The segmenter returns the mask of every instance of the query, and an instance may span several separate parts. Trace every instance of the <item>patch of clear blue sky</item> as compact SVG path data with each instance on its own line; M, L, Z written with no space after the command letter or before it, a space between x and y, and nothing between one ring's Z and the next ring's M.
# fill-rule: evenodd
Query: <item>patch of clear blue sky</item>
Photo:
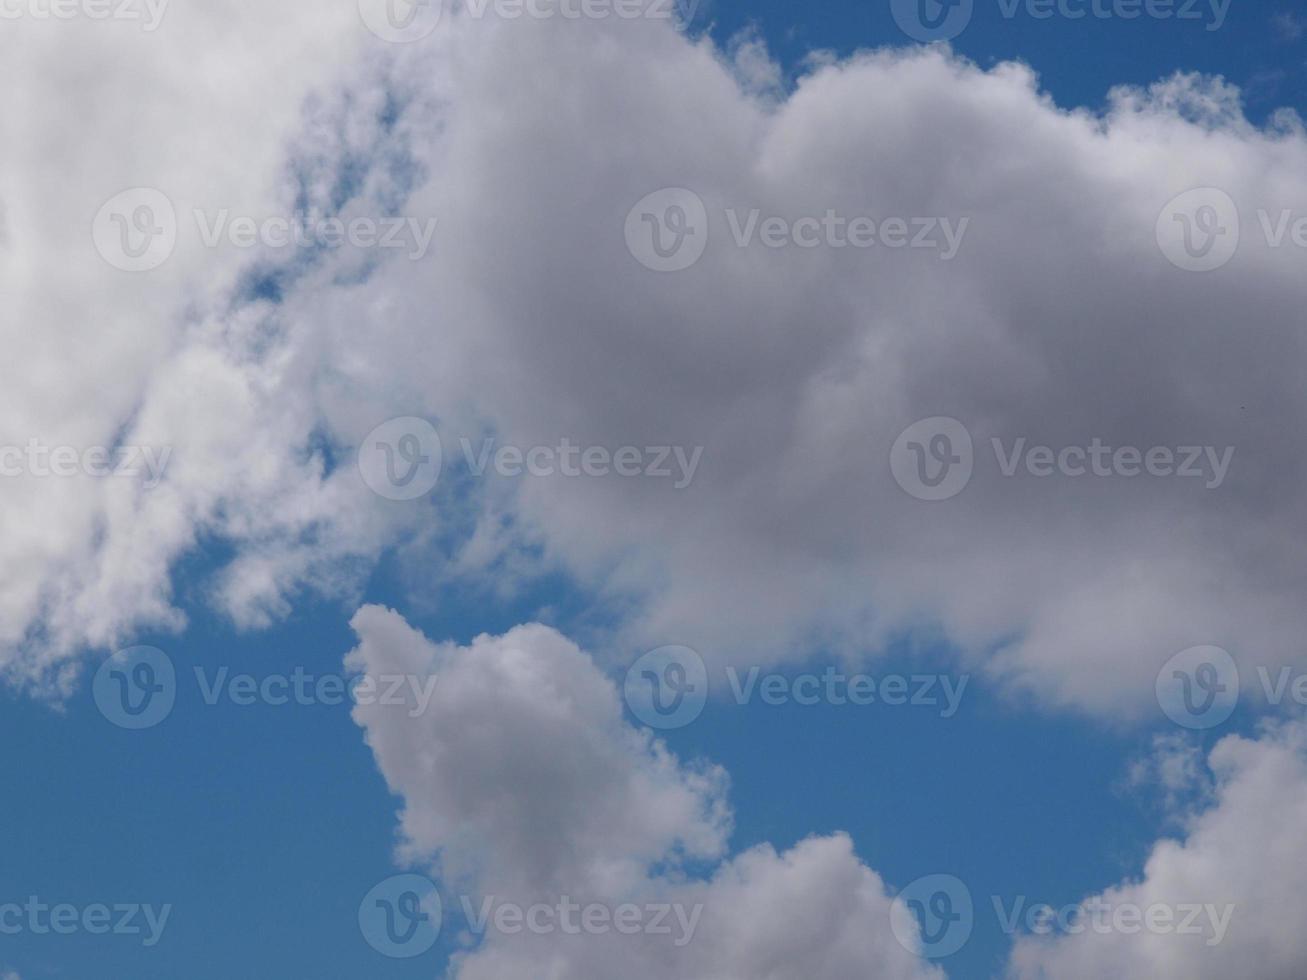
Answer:
M954 49L984 67L1009 59L1030 63L1060 106L1100 107L1110 87L1124 83L1144 85L1182 70L1221 75L1244 89L1251 118L1260 119L1279 105L1303 110L1307 99L1307 9L1290 0L1230 0L1220 29L1206 29L1217 20L1211 6L1227 0L1174 0L1176 11L1193 4L1194 19L1096 17L1092 13L1081 19L1032 16L1025 0L975 0L970 24L951 42ZM778 0L701 0L697 23L713 25L713 35L723 41L749 26L758 28L776 57L793 70L813 49L826 49L844 56L862 48L911 43L893 18L889 0L807 0L801 3ZM1075 10L1111 9L1123 0L1058 0L1056 5Z
M390 796L346 707L205 706L193 682L183 684L177 707L164 725L139 734L113 728L97 713L86 683L63 711L0 694L0 901L172 903L174 910L162 943L147 951L132 937L0 936L0 968L16 968L26 980L132 980L433 977L449 952L448 934L430 955L408 962L383 960L364 943L355 923L358 903L373 884L391 873L398 801ZM896 887L933 871L956 874L970 884L977 904L976 935L944 964L955 979L995 976L1008 948L988 896L1064 904L1138 871L1150 841L1168 829L1147 798L1121 790L1128 763L1164 725L1125 732L1012 706L974 680L960 712L953 719L910 708L713 704L698 722L666 737L678 754L711 758L732 772L738 849L769 840L784 848L811 833L848 830L862 858ZM1293 7L1264 0L1234 0L1221 31L1175 22L1003 19L996 0L977 0L976 17L954 47L982 65L1014 57L1031 63L1060 104L1098 106L1114 83L1146 83L1181 69L1218 73L1247 88L1254 119L1279 105L1303 106L1306 43L1273 21ZM185 681L196 664L256 674L336 671L354 639L346 624L353 609L325 603L302 603L288 621L262 633L241 635L204 611L202 584L223 556L211 547L182 570L178 591L193 621L184 636L141 636L171 653ZM790 67L815 47L839 51L905 42L884 2L717 0L710 11L722 39L753 24ZM567 632L594 618L581 593L554 579L512 604L497 606L452 593L415 612L387 566L371 579L366 599L396 605L433 638L462 640L547 614ZM919 670L921 661L900 654L876 666L877 672Z

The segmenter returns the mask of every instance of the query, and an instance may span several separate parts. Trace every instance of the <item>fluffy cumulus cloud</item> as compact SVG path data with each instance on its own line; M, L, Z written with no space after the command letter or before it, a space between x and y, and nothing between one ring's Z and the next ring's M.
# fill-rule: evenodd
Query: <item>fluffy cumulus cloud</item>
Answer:
M373 677L430 672L436 679L434 699L421 713L409 705L358 704L353 711L391 788L403 798L402 849L407 860L435 866L451 895L468 896L477 909L485 896L522 907L571 900L582 905L671 906L671 932L567 934L559 929L506 931L491 927L456 958L451 971L462 980L515 976L713 977L916 978L942 975L898 942L890 928L890 899L879 877L859 862L846 835L810 838L782 855L766 845L726 859L730 814L721 770L681 763L659 741L623 721L617 689L584 651L543 625L520 627L501 637L482 636L466 647L431 643L393 611L369 605L352 620L361 644L347 657L350 668Z
M659 744L624 724L612 684L574 644L546 626L521 627L500 638L482 637L467 648L432 645L391 610L365 606L352 621L362 641L346 663L369 676L435 675L437 682L431 706L415 721L385 705L359 706L354 711L392 788L408 801L402 822L408 849L416 854L461 853L480 855L476 868L467 871L494 888L553 891L564 885L621 889L646 866L673 850L695 859L719 856L729 824L722 800L724 774L714 769L688 773Z
M340 64L356 61L361 50L356 15L350 8L222 2L202 6L153 4L148 19L136 20L38 17L34 6L15 5L0 35L0 81L15 97L0 116L0 272L6 296L0 320L6 355L0 368L0 446L5 447L0 534L5 559L0 574L0 660L16 678L46 674L83 647L109 647L143 626L180 626L171 598L170 565L209 533L237 543L245 581L267 580L260 589L214 583L251 617L276 608L278 583L312 560L307 548L325 514L344 512L344 497L322 486L320 461L304 450L315 423L307 378L283 357L276 338L287 328L239 287L250 253L235 248L207 248L195 230L194 208L260 216L285 212L305 184L288 160L289 137L301 129L311 96L338 83ZM151 187L169 199L176 217L176 253L150 273L123 273L97 254L91 228L102 206L126 190ZM349 534L352 517L321 536L320 545ZM147 226L163 228L171 219L158 207ZM110 452L87 462L80 455L97 446ZM114 7L147 15L145 3ZM55 463L55 451L78 456ZM118 478L95 477L109 466Z
M1307 816L1307 729L1300 722L1271 729L1257 739L1229 736L1216 745L1207 759L1215 786L1215 801L1188 817L1184 839L1157 842L1138 880L1123 883L1085 901L1073 933L1019 938L1012 955L1009 973L1016 980L1076 980L1109 976L1151 976L1167 978L1215 978L1236 975L1254 980L1277 980L1307 974L1307 939L1301 930L1301 895L1307 883L1307 846L1300 831Z
M631 600L627 646L690 643L712 660L800 657L821 646L862 653L909 629L933 628L1004 677L1052 702L1112 713L1149 711L1155 671L1173 653L1197 642L1229 645L1246 664L1295 658L1303 567L1282 527L1302 521L1295 460L1282 451L1304 406L1296 383L1301 282L1293 249L1267 249L1254 213L1292 206L1307 145L1292 117L1262 132L1243 120L1236 91L1220 82L1180 76L1146 91L1119 90L1103 115L1059 111L1018 64L983 72L940 51L879 52L812 69L783 102L757 90L756 44L741 64L658 23L452 24L442 125L418 155L431 175L406 206L441 216L440 258L419 267L395 262L346 295L310 296L301 315L339 325L367 320L379 348L404 351L397 374L425 392L457 465L473 405L506 445L705 448L689 488L653 479L522 479L506 505L518 529L609 599ZM931 233L942 248L738 247L733 237L757 217L948 219L961 240L950 260L942 227ZM1204 275L1177 269L1159 250L1155 228L1169 199L1202 184L1226 188L1245 216L1242 247L1228 267ZM621 232L629 210L648 193L670 186L692 189L705 204L709 237L702 259L682 272L652 273L627 253ZM890 472L891 446L908 424L947 415L967 426L976 449L972 482L955 498L928 504L902 491ZM1021 448L1094 446L1148 451L1203 447L1200 477L1032 475L1020 456L1010 478L1001 469ZM413 49L401 78L426 93L428 51Z
M171 446L166 480L151 492L127 480L6 478L0 629L11 674L57 671L77 649L112 645L144 625L182 625L169 571L200 542L232 559L207 582L211 598L243 625L267 623L305 586L348 595L362 570L396 539L448 561L446 574L503 581L548 564L564 568L620 617L621 649L676 642L697 646L710 662L802 658L821 648L864 655L904 632L929 630L1045 702L1116 715L1150 711L1153 675L1175 651L1200 642L1228 646L1245 665L1295 660L1305 565L1286 528L1303 523L1301 456L1289 451L1302 420L1299 250L1267 247L1257 216L1302 201L1307 142L1292 116L1256 130L1223 82L1186 77L1114 94L1103 114L1059 111L1019 64L982 71L936 48L817 60L786 95L755 40L724 52L655 18L591 20L447 16L425 40L389 46L364 30L354 10L235 4L171 9L154 34L110 22L22 23L5 37L4 79L37 78L57 93L47 114L7 113L1 184L4 276L25 283L5 311L4 444ZM398 214L439 223L431 252L204 248L193 209L263 217L303 207L316 214ZM504 446L703 447L688 488L655 476L473 478L466 463L488 431ZM350 456L374 425L401 413L435 418L445 442L445 472L435 500L397 506L366 492ZM182 219L176 255L150 273L121 274L94 255L87 226L112 193L144 184L168 191ZM1169 199L1194 186L1223 187L1243 214L1243 241L1228 266L1203 274L1178 269L1159 251L1154 229ZM924 503L901 490L890 470L891 446L909 423L936 415L958 419L976 446L972 481L953 499ZM623 228L634 203L666 186L690 189L705 203L708 242L701 260L680 272L651 272L626 249ZM1032 475L1022 457L1006 478L1002 461L1030 446L1087 447L1139 450L1207 447L1197 477ZM936 248L763 246L764 221L835 220L941 219L925 236Z

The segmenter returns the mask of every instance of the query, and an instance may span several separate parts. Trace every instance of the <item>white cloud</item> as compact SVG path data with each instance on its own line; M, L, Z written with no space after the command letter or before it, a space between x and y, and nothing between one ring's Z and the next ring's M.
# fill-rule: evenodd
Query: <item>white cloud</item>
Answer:
M689 490L629 480L524 480L508 513L606 599L635 599L624 648L685 642L714 663L799 658L822 646L863 653L906 631L935 628L1007 679L1051 702L1114 715L1152 712L1155 673L1172 654L1195 643L1225 644L1246 664L1297 662L1304 566L1283 528L1300 520L1302 471L1285 420L1305 414L1298 367L1299 255L1264 248L1249 227L1237 261L1209 276L1180 272L1159 253L1154 227L1165 202L1193 185L1223 186L1252 215L1299 200L1307 145L1297 131L1259 131L1244 121L1231 86L1180 76L1148 91L1117 91L1105 116L1057 111L1021 65L983 72L940 51L873 53L813 71L781 106L745 95L717 52L653 25L493 25L461 36L439 130L416 152L431 175L409 207L442 216L443 253L419 269L398 262L352 293L312 299L303 314L343 326L367 319L373 349L402 351L392 374L420 391L454 444L473 405L513 445L705 445L705 457ZM735 248L724 208L788 215L935 215L971 219L964 246L950 263L922 251ZM1231 471L1219 490L1181 479L1001 479L990 441L1031 444L1236 447ZM972 484L956 499L929 505L903 494L889 473L888 450L907 423L938 414L966 421L981 455ZM678 274L651 274L627 254L620 236L628 207L666 185L694 188L708 207L713 237L700 263Z
M1307 845L1300 830L1307 819L1307 728L1297 722L1272 729L1255 741L1231 735L1216 745L1208 760L1217 787L1214 804L1189 816L1184 839L1157 842L1138 881L1125 882L1093 898L1110 908L1163 906L1175 910L1194 903L1230 910L1223 936L1205 912L1190 925L1202 931L1179 935L1180 913L1168 931L1142 929L1133 934L1088 928L1076 935L1053 937L1021 936L1013 951L1009 973L1020 980L1075 980L1108 976L1143 976L1200 980L1236 975L1251 980L1278 980L1307 973L1307 939L1301 929L1301 894L1307 883Z
M123 640L144 625L179 625L169 570L200 542L220 538L234 558L211 582L215 602L246 626L277 618L306 585L345 595L387 544L469 543L435 578L529 574L540 554L625 611L621 649L686 642L713 663L801 659L820 647L869 654L904 632L932 630L1046 702L1117 716L1151 712L1154 673L1174 652L1199 642L1225 645L1245 664L1299 662L1305 566L1286 528L1302 522L1303 462L1290 448L1307 409L1300 383L1301 255L1258 242L1254 211L1302 201L1307 143L1291 118L1267 132L1246 123L1231 86L1187 76L1114 96L1104 116L1058 111L1017 64L981 71L939 50L871 53L814 68L782 102L756 41L737 45L734 59L657 21L447 21L425 42L387 47L362 30L355 13L266 3L252 28L240 11L173 9L157 36L111 35L106 24L25 26L4 61L9 92L41 82L67 94L45 118L15 113L5 144L27 147L0 171L9 247L0 261L32 282L6 312L5 442L130 440L173 446L168 481L158 491L51 480L6 483L0 636L25 671ZM357 215L386 208L441 222L431 255L367 265L355 253L281 269L281 304L249 301L242 256L185 243L159 274L119 275L90 254L86 225L105 197L138 183L168 187L182 210L211 203L259 215L306 199ZM488 424L513 445L705 446L693 486L624 479L483 481L475 498L454 494L464 436ZM969 218L968 234L951 262L921 251L735 248L723 208L769 213ZM1052 445L1235 446L1233 467L1219 490L1188 479L999 479L993 437ZM439 510L387 506L358 485L348 453L384 418L417 412L439 418L449 457ZM1234 263L1206 276L1174 269L1153 241L1157 215L1174 194L1199 184L1223 187L1245 210L1245 241ZM970 486L954 500L925 505L894 485L886 456L906 424L936 414L964 420L982 456ZM625 212L646 193L671 185L693 188L710 208L712 239L700 263L673 276L646 271L623 248ZM67 132L79 132L77 152L53 153ZM80 86L87 63L111 85ZM196 69L227 84L197 88Z
M1287 42L1295 42L1302 38L1307 27L1300 16L1291 11L1283 11L1274 15L1272 19L1274 29L1280 40Z
M729 819L724 774L717 768L682 764L659 742L623 721L617 689L582 650L544 626L522 626L501 637L480 637L467 647L431 643L392 611L369 605L352 620L361 644L346 658L350 668L373 676L433 670L437 679L434 700L422 715L397 706L357 706L353 711L391 788L402 797L403 856L409 861L430 861L439 869L451 894L487 895L525 905L569 896L582 902L660 902L703 910L687 943L659 934L617 935L509 934L490 929L482 942L457 957L453 973L462 980L514 976L715 977L730 980L769 976L844 980L851 976L913 978L942 975L897 943L890 929L890 900L878 876L859 862L846 835L808 839L782 855L765 845L723 861ZM717 866L709 878L696 873L705 863Z
M229 208L238 214L277 214L294 198L286 159L287 137L302 125L307 97L340 78L339 64L356 61L363 50L353 5L249 4L225 0L207 5L173 4L156 32L120 20L7 18L0 40L0 80L9 99L0 119L0 208L5 216L0 261L6 294L0 324L6 355L0 367L0 446L143 446L174 449L163 488L146 494L134 480L5 476L0 524L5 560L0 571L0 661L23 676L59 663L82 646L107 647L145 625L177 625L181 616L171 605L170 563L194 547L199 534L229 535L256 554L279 535L299 536L343 502L319 484L312 461L296 461L295 452L313 425L301 376L276 351L266 313L232 300L236 276L249 258L235 250L204 249L194 229L180 235L172 259L148 274L126 274L110 266L94 250L90 227L102 204L129 187L150 186L169 195L183 225L192 208Z
M468 648L431 644L392 611L366 605L351 622L363 642L346 661L351 668L373 676L435 673L438 679L431 707L415 720L387 705L358 706L353 710L393 790L409 801L402 816L407 854L416 857L443 854L446 873L458 878L469 873L491 890L556 892L565 887L621 888L666 854L683 853L689 858L710 859L720 856L730 824L723 800L725 777L720 770L687 771L660 744L625 724L613 685L576 646L546 626L523 626L499 638L481 637Z

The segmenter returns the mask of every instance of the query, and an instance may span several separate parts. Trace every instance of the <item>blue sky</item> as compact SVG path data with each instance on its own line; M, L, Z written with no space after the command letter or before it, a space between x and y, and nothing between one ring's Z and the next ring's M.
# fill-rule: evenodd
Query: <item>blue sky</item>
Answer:
M966 28L951 41L954 48L984 67L1003 60L1023 60L1037 71L1044 87L1063 107L1101 107L1110 88L1123 84L1146 85L1178 71L1220 75L1245 90L1250 116L1257 118L1279 106L1301 106L1307 74L1298 27L1302 14L1293 4L1264 0L1228 4L1218 30L1207 29L1219 19L1208 0L1191 6L1193 21L1088 16L1082 20L1030 16L1026 3L1016 5L1017 14L1008 18L998 0L979 0ZM845 56L863 47L903 44L905 40L888 3L850 4L830 1L799 5L776 2L744 3L716 0L701 9L700 18L710 17L723 39L754 24L763 32L773 50L792 66L799 63L814 49L828 49ZM1095 9L1089 4L1071 3L1069 9Z
M254 675L341 674L341 657L354 643L345 612L337 604L304 603L281 625L251 634L237 631L197 603L184 639L166 635L141 638L169 652L180 674L178 701L166 722L138 733L108 724L83 686L60 711L10 695L0 723L8 746L0 772L11 793L0 826L6 845L5 881L11 895L50 895L81 906L101 901L175 906L161 943L146 950L136 936L13 936L5 939L6 960L26 977L285 977L432 976L442 968L457 917L447 915L443 939L429 954L412 960L383 959L363 941L357 927L358 901L375 883L394 874L396 799L388 791L345 706L205 705L194 667ZM695 723L664 735L682 757L706 756L730 771L737 823L733 846L741 850L767 841L782 849L814 833L844 830L853 836L860 856L895 886L941 871L966 880L978 904L973 936L945 962L951 977L998 976L1011 946L993 909L992 896L1062 906L1137 872L1155 837L1170 828L1153 792L1127 788L1129 765L1148 753L1148 736L1175 731L1165 720L1124 733L1021 706L973 679L954 717L906 706L736 704L713 700ZM583 605L583 592L554 583L542 594L496 608L455 595L435 599L445 613L410 616L427 634L463 641L534 618L584 632L584 620L551 618L555 609ZM879 661L871 673L909 675L952 668L946 651L917 651ZM370 580L366 600L404 608L412 602L383 569ZM211 569L199 561L180 584L183 594ZM1218 734L1250 728L1237 714Z
M161 589L186 616L185 627L135 622L118 633L167 653L178 673L177 704L164 722L142 731L125 730L103 716L92 693L92 678L108 651L93 642L71 643L84 667L62 694L22 685L0 692L0 784L0 905L34 895L51 902L170 905L170 916L157 946L125 935L0 935L0 980L10 971L23 980L102 978L439 977L457 948L458 914L450 909L435 949L412 959L388 959L369 946L358 925L359 903L374 885L401 871L439 872L398 856L400 808L422 806L390 791L363 728L345 705L205 704L194 668L263 677L302 670L316 676L343 673L342 659L361 642L350 621L362 605L393 608L431 641L466 645L482 634L498 636L523 623L542 622L580 644L618 685L627 665L647 649L620 627L634 620L640 574L620 561L649 544L643 536L613 545L618 554L593 557L552 502L534 501L533 519L561 527L550 551L535 541L462 581L442 568L481 502L458 447L453 407L440 421L445 454L440 493L413 501L383 500L377 524L399 529L383 547L342 547L348 561L324 547L326 569L313 565L314 588L297 583L275 593L272 616L241 615L240 587L221 593L232 557L311 550L329 520L321 516L345 498L296 498L286 509L313 511L319 519L288 531L276 522L278 496L255 497L247 509L218 504L208 519L227 533L201 534L176 565L163 562L165 587L149 576L123 578L119 604ZM810 836L847 832L862 863L879 875L891 893L928 874L950 874L966 882L976 904L974 931L959 951L939 961L953 979L1002 976L1014 941L1001 928L990 897L1062 906L1139 877L1158 839L1183 833L1174 813L1205 798L1203 780L1183 780L1168 801L1166 788L1135 778L1158 747L1154 737L1180 737L1203 754L1232 733L1258 738L1265 715L1245 705L1210 732L1181 730L1157 707L1116 717L1101 686L1082 680L1089 669L1061 664L1067 681L1008 685L1004 680L1044 662L1034 653L1009 674L983 668L1008 645L987 640L968 651L942 639L937 621L909 615L916 629L894 629L882 655L860 664L844 642L817 640L787 659L759 652L759 663L790 677L831 664L880 677L926 673L968 678L960 709L950 718L914 705L736 705L725 696L719 662L714 661L714 692L701 718L659 735L682 761L709 760L729 773L734 825L728 854L770 843L782 852ZM1037 19L1027 13L1004 18L999 0L976 0L973 20L953 42L954 50L984 69L1013 58L1029 64L1058 106L1102 109L1114 85L1146 85L1183 71L1222 76L1243 90L1248 118L1258 125L1281 106L1307 111L1307 20L1290 5L1273 0L1233 0L1218 31L1205 22ZM832 51L842 59L861 49L914 44L897 26L888 3L820 0L804 4L713 0L699 14L711 20L714 40L727 49L745 32L755 32L792 78L801 73L813 51ZM277 290L232 291L238 309L249 302L260 329L249 328L249 352L273 344L297 317L329 316L312 305L323 280L314 280L296 300ZM345 186L384 198L420 171L390 142L422 127L395 127L388 117L368 134L383 148L370 157L367 177L337 175ZM755 605L762 611L776 598L739 589L689 551L683 567L703 568L703 581L687 587L711 604L721 592L721 623ZM310 148L287 138L308 160L298 178L307 186L347 155L350 125L308 127ZM322 482L359 480L348 438L316 431L299 445L324 457ZM503 402L519 408L513 385L551 371L550 352L531 347L521 374L505 371ZM664 633L699 630L698 607L687 601L656 610ZM426 356L443 341L434 332L396 345L392 365ZM568 249L549 237L526 245L540 270L567 259ZM567 393L571 368L559 368L559 419L597 414ZM694 525L685 511L669 516L652 508L649 539ZM186 330L202 333L201 290L193 289L177 305ZM357 101L324 99L315 112L365 115L374 107L361 91ZM943 412L952 410L957 369L930 373ZM561 306L557 321L584 320L567 289L548 287L541 293ZM1129 370L1122 373L1122 417L1148 439L1158 428L1131 415ZM329 365L317 379L326 391L371 356L364 348L352 364ZM484 262L532 276L519 255L492 247ZM1231 394L1272 416L1279 403L1248 385ZM1052 361L1094 360L1096 348L1081 337ZM1241 636L1193 628L1190 642L1225 642L1238 652ZM634 343L621 351L621 372L634 373L649 352ZM970 607L956 616L976 637L992 620ZM823 588L797 573L784 587L787 599ZM613 415L635 417L641 398L612 396ZM329 285L369 280L371 268L341 269ZM593 348L576 336L577 376L584 376ZM763 357L786 344L777 334L747 353ZM1170 518L1150 500L1140 506L1157 528ZM252 582L282 573L271 558L249 575ZM24 636L62 636L58 622L44 622ZM813 533L838 553L843 547L838 529ZM235 461L233 470L254 471L261 449ZM831 497L835 514L849 489L837 477ZM743 397L723 415L749 415L753 402ZM756 500L733 488L728 512ZM378 356L377 390L390 388L384 359ZM1176 600L1175 621L1193 615L1194 604ZM128 416L140 407L134 396L114 402ZM178 369L179 401L185 405L189 374ZM246 339L246 323L237 316L225 329ZM562 186L559 197L583 198L583 187ZM401 414L377 410L382 398L366 404L375 419ZM470 317L483 312L478 300L459 308ZM1280 610L1271 600L1239 610ZM150 533L165 537L172 525L162 520ZM614 300L598 273L594 291ZM587 498L581 506L603 511L604 500ZM527 221L523 239L546 234ZM524 299L519 315L531 314L537 299ZM817 510L796 490L797 509ZM292 293L299 285L290 274L279 281ZM985 577L984 555L968 571ZM484 364L475 342L467 363ZM517 337L504 345L530 347L532 339ZM1197 304L1217 302L1211 295L1192 293ZM1109 674L1121 664L1109 658L1100 669ZM605 514L619 527L630 514ZM371 305L357 322L381 316ZM1081 557L1063 554L1058 561L1073 566ZM349 413L322 412L333 424ZM772 628L760 611L758 634ZM683 625L667 609L688 611ZM671 100L696 101L689 89ZM1208 388L1213 404L1228 394ZM759 511L759 522L785 520ZM918 347L916 366L930 360Z

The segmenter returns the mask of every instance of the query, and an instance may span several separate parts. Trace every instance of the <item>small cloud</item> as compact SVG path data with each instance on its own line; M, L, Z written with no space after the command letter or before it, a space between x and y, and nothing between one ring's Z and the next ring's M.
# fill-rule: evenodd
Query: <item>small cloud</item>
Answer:
M1291 42L1300 40L1307 31L1307 22L1294 12L1284 11L1272 17L1272 23L1278 36L1284 41Z
M1155 735L1149 754L1133 761L1127 775L1127 786L1136 789L1152 789L1160 792L1164 809L1173 818L1180 819L1209 800L1214 787L1207 774L1203 752L1200 745L1182 734Z
M1250 104L1258 104L1272 102L1278 98L1282 87L1288 76L1283 69L1260 71L1251 76L1243 85L1243 91L1246 102Z

